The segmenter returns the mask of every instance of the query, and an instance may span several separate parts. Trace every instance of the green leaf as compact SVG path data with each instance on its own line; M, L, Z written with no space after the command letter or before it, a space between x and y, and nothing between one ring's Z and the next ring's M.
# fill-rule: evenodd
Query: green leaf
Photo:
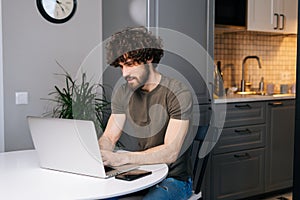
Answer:
M104 121L104 116L107 116L110 112L110 102L106 98L105 93L105 89L103 85L98 83L97 84L93 84L87 81L86 73L82 73L81 77L82 77L81 83L77 84L76 82L66 70L57 62L57 63L62 69L64 73L62 74L55 74L57 75L64 76L65 80L65 87L61 88L55 85L54 87L54 91L52 91L48 94L49 98L45 98L42 100L46 100L55 104L51 111L44 113L49 116L63 118L73 119L92 120L96 127L98 133L103 132L106 125Z

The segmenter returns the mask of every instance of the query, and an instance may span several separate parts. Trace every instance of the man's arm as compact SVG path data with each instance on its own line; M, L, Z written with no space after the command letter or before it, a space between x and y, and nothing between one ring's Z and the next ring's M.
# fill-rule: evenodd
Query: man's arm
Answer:
M103 134L100 138L98 142L99 142L99 144L101 151L113 151L116 143L120 137L122 132L122 128L123 128L125 121L125 114L111 114L111 115L109 119L105 130Z
M117 166L125 164L146 164L167 163L171 163L175 162L179 154L186 135L189 127L189 120L170 119L164 140L164 144L148 149L144 151L136 152L130 152L122 153L107 151L102 151L102 156L105 163L106 164L114 166ZM115 141L115 138L111 139Z

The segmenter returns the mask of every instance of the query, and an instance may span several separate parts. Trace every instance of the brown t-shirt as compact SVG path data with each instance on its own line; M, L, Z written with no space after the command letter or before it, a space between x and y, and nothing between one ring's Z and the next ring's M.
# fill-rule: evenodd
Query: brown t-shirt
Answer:
M162 75L161 81L157 87L150 92L146 92L140 89L133 91L126 83L116 90L112 99L112 114L126 114L126 120L119 143L123 149L131 151L139 151L163 144L166 131L170 118L185 120L191 120L192 114L192 95L188 88L178 80L169 78ZM189 159L189 152L186 151L173 163L169 165L169 172L168 176L181 180L187 180L191 175L191 165Z

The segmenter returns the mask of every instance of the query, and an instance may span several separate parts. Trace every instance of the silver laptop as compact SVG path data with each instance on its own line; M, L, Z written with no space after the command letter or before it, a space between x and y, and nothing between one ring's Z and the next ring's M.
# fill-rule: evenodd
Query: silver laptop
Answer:
M92 121L77 120L56 118L52 118L32 117L27 117L31 134L35 148L38 154L40 165L43 168L50 169L84 175L102 178L107 178L137 168L137 166L129 165L113 168L104 167L98 143L95 127Z

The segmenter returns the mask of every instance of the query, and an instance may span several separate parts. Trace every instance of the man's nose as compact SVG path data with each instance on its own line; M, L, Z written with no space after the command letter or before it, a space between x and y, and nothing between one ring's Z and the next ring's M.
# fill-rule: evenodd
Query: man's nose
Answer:
M125 77L129 75L130 75L130 69L128 67L124 66L123 65L122 72L123 77Z

